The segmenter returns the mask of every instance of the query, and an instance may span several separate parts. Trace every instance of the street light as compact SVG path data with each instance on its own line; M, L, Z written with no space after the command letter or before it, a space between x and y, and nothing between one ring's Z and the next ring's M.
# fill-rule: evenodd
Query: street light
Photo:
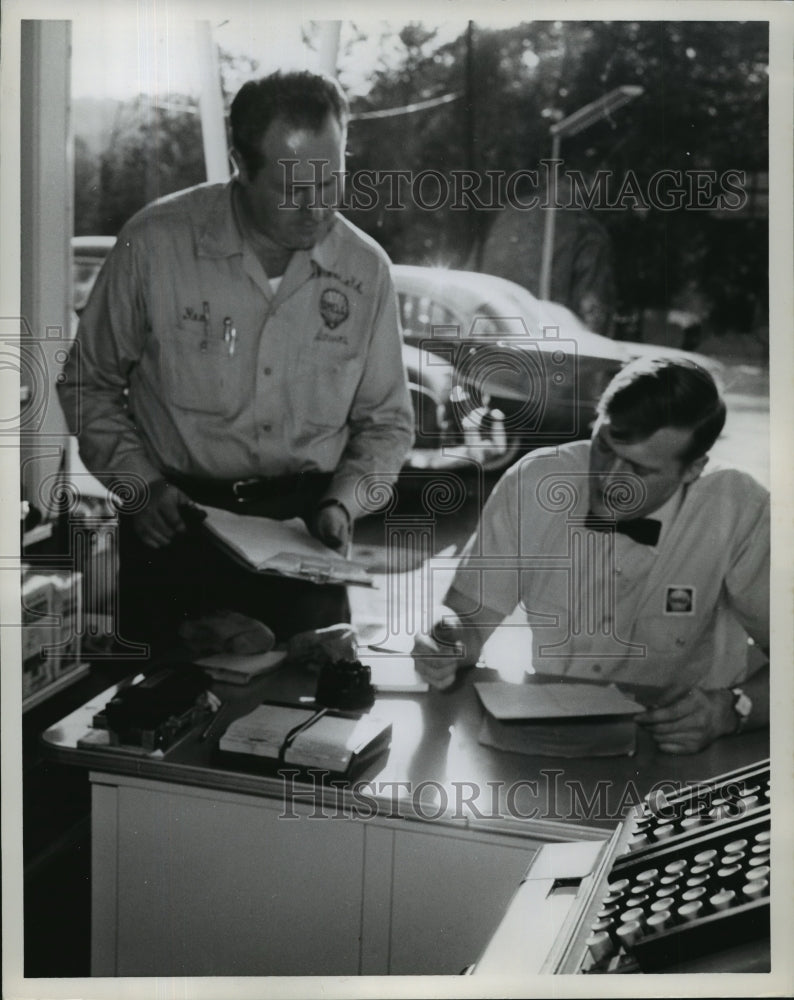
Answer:
M565 118L551 126L550 131L552 138L552 162L559 159L561 141L563 137L576 135L644 93L644 88L640 86L625 85L614 89L595 101L584 106ZM556 197L556 182L546 210L541 264L540 287L540 298L546 300L550 298L551 274L555 229Z

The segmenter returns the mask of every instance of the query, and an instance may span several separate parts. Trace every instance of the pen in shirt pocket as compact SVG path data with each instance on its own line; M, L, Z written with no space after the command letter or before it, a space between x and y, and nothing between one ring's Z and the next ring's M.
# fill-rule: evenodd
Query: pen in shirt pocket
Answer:
M236 341L236 329L231 318L227 316L224 320L223 325L224 330L223 335L223 341L227 344L229 356L233 356L235 351Z

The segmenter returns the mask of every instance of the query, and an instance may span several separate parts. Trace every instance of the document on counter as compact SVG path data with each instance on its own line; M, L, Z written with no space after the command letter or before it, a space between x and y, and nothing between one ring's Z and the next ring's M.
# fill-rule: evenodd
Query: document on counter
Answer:
M378 693L420 693L429 691L429 685L418 673L412 656L398 653L376 653L361 647L358 653L358 661L370 668L372 683Z
M571 683L533 683L484 682L474 684L485 710L478 739L480 743L507 751L540 756L578 757L632 755L636 748L636 725L633 717L643 711L643 707L613 686Z
M619 716L634 715L644 711L643 706L624 694L612 685L604 685L568 683L533 683L477 682L475 687L486 709L496 718L504 720L567 718L577 718L597 716Z
M312 536L301 519L295 518L283 521L240 514L217 508L201 506L204 516L201 526L226 552L253 572L269 573L321 583L351 584L373 586L375 582L364 565L348 559Z

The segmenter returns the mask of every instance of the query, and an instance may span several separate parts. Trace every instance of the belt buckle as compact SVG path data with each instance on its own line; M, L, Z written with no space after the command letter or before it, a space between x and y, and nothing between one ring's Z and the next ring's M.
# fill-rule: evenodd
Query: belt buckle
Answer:
M242 480L235 481L232 485L232 494L238 503L244 503L247 499L243 492L247 486L257 483L258 479L254 477Z

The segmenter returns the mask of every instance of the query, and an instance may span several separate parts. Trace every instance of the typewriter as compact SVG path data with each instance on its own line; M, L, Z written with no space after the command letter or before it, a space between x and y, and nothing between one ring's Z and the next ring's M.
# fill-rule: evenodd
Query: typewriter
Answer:
M552 866L544 858L545 847L538 852L495 935L472 971L488 975L516 963L516 936L521 928L528 949L519 957L519 973L608 974L684 972L768 972L770 968L770 840L769 759L669 794L653 793L636 806L606 844L577 843L550 846L557 852Z

